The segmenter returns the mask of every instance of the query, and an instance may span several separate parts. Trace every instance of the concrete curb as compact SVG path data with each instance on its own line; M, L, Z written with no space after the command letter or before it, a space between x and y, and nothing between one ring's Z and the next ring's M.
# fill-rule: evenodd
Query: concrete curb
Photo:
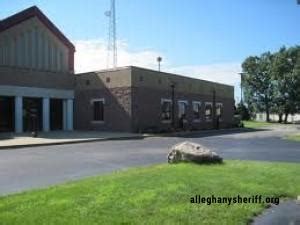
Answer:
M82 143L97 142L107 141L118 140L132 140L143 139L151 137L182 137L193 134L205 135L210 134L216 133L225 134L221 132L228 131L243 131L245 132L250 131L253 129L243 128L226 128L228 129L211 130L189 131L171 133L155 134L144 134L142 137L141 135L126 137L118 137L98 138L81 140L67 141L48 143L25 144L21 145L1 146L0 145L0 150L17 149L31 147L52 146L57 145L78 144Z
M249 131L253 131L255 129L249 128L226 128L222 129L214 130L216 129L208 130L189 131L177 132L169 133L153 134L149 134L150 137L177 137L175 136L183 137L187 135L194 134L204 134L202 135L209 134L218 133L222 134L222 132L231 131L241 131L245 132Z
M84 140L65 141L60 142L46 143L27 144L19 145L4 146L0 146L0 150L17 149L18 149L30 147L52 146L57 145L77 144L83 143L94 142L98 142L116 140L130 140L143 139L150 136L133 136L131 137L117 137L103 138L99 138Z

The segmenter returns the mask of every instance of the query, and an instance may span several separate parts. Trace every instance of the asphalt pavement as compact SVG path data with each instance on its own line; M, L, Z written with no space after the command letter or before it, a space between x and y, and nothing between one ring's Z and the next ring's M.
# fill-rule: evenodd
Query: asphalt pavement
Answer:
M150 137L142 139L130 140L124 140L71 144L52 146L45 146L15 149L0 150L0 195L17 192L34 188L38 188L90 176L106 173L131 167L147 165L166 162L166 157L170 147L179 142L188 140L202 144L210 148L221 155L225 159L256 160L272 161L295 162L300 162L300 142L294 142L283 139L287 134L299 132L299 126L288 125L290 126L281 126L259 131L242 131L238 130L224 131L218 131L189 134L185 136L175 137Z

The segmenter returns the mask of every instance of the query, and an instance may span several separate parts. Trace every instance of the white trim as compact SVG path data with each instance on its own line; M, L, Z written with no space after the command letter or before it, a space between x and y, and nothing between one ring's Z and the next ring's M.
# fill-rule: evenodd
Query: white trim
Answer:
M45 132L49 132L50 130L50 99L46 97L47 98L43 98L42 107L42 111L43 117L42 122L43 120L43 131Z
M164 102L168 102L172 103L172 100L170 99L165 98L161 98L161 104Z
M184 103L188 105L189 105L188 100L178 100L177 103L179 104L180 103Z
M202 102L200 101L192 101L192 107L193 115L194 117L194 106L195 104L200 105L200 109L202 106ZM199 119L195 119L193 118L193 122L196 123L200 123L201 121L201 111L199 111L200 117Z
M104 105L105 103L105 98L94 98L96 99L91 99L90 102L92 104L95 102L103 102Z
M213 114L212 116L213 112L213 108L212 109L211 115L211 119L207 119L206 116L207 118L206 113L206 106L209 105L212 107L213 107L213 102L212 104L212 102L205 102L205 106L204 111L205 121L208 122L212 122L212 120Z
M182 103L184 104L184 115L186 115L188 110L188 108L187 108L189 104L188 105L188 100L178 100L177 103L178 109L177 118L180 119L180 108L179 108ZM189 121L186 119L187 118L183 119L183 123L187 123Z
M74 100L72 99L67 99L66 103L67 107L67 129L68 131L72 131L73 129L73 118L74 104Z
M94 98L96 99L92 99L91 98L90 103L92 106L93 107L94 107L94 103L97 102L102 102L104 106L105 104L105 98ZM103 120L94 120L94 114L93 115L93 120L89 121L93 124L101 124L105 123L104 111L104 107L103 109ZM93 108L93 113L94 113L94 109Z
M23 131L23 98L20 96L15 96L15 132L18 133L22 133Z
M192 101L192 104L196 103L194 104L200 104L201 107L202 103L201 101Z
M163 103L166 102L171 103L172 106L173 103L171 99L164 98L161 98L161 107ZM168 124L170 124L172 121L172 115L169 120L161 119L160 118L161 123ZM160 116L162 113L161 111ZM171 111L172 113L172 110Z
M216 104L216 116L218 116L217 113L217 107L220 106L221 106L221 108L220 111L221 109L220 114L219 121L222 121L223 113L222 114L223 108L223 103L219 102L217 103Z
M4 85L0 85L0 95L3 96L18 96L29 97L50 98L57 98L70 99L74 99L74 90L56 89L41 88L33 87L26 87L16 86Z

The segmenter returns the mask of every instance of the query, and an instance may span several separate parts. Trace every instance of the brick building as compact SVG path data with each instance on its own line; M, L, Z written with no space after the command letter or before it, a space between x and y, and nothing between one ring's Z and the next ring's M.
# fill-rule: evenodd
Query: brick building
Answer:
M140 68L131 66L131 67L118 68L114 70L108 70L79 74L75 76L76 83L75 92L75 128L80 129L115 130L137 132L144 131L156 131L156 132L182 128L189 129L210 129L217 126L225 128L231 126L234 112L234 90L232 86L225 85L163 72Z
M0 21L0 131L9 132L14 131L18 133L29 131L34 127L42 131L59 130L73 130L73 122L75 129L86 130L102 130L139 132L144 131L163 131L175 128L208 129L218 126L223 127L230 127L232 122L234 102L233 87L211 82L135 67L127 67L80 74L74 74L74 57L75 47L63 34L38 8L34 6Z
M14 131L18 133L35 129L46 131L59 129L68 130L73 130L73 110L74 88L74 57L75 47L51 21L36 7L32 7L0 21L0 131Z

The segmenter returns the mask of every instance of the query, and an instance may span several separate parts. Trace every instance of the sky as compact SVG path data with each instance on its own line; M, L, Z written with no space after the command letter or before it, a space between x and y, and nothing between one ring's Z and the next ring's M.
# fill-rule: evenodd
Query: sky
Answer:
M201 0L116 0L117 16L118 66L134 65L153 69L157 69L156 57L162 56L162 71L171 72L193 77L229 84L235 86L235 100L240 101L240 78L238 74L241 70L241 64L246 57L253 55L258 55L266 51L277 51L282 45L291 46L300 44L300 5L297 5L297 0ZM74 43L76 48L75 61L75 72L83 72L102 69L106 69L106 50L108 35L108 19L103 13L109 9L110 0L26 0L0 0L0 20L33 5L38 6L59 29Z

